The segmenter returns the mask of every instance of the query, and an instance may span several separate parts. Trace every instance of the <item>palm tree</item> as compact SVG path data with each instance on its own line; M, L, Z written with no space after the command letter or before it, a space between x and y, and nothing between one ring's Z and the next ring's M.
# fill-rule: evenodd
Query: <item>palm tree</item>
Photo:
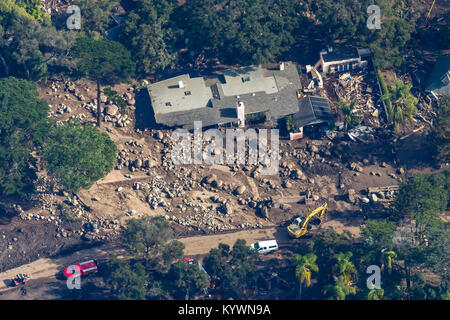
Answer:
M302 256L298 254L294 254L296 265L296 277L299 281L300 288L299 289L299 299L301 299L302 289L303 286L310 287L311 285L311 277L312 271L318 272L318 267L316 263L317 255L311 253Z
M349 285L351 281L352 276L356 275L357 271L355 266L354 265L350 260L352 256L352 252L349 252L343 253L342 252L334 256L337 261L336 264L333 266L332 271L335 276L342 276L344 281L345 281L345 285Z
M384 251L383 253L382 251L382 256L383 266L385 266L390 274L392 270L392 268L394 261L397 257L397 255L395 251Z
M369 291L368 296L367 295L368 300L381 300L384 295L384 290L382 289L373 289Z
M354 126L358 125L360 122L359 114L353 111L357 102L357 100L347 101L346 100L341 98L339 102L337 102L337 104L341 109L344 115L345 130Z
M389 96L391 100L394 105L393 110L391 110L391 120L394 125L403 123L406 118L412 119L414 114L418 111L416 106L418 102L417 98L412 95L410 91L413 85L404 83L399 79L394 86L390 86L389 91Z
M329 294L331 299L341 300L345 300L346 296L350 294L355 294L356 292L356 288L347 284L346 285L346 281L343 276L339 276L336 280L334 284L331 284L324 287L323 294L327 295L328 294Z

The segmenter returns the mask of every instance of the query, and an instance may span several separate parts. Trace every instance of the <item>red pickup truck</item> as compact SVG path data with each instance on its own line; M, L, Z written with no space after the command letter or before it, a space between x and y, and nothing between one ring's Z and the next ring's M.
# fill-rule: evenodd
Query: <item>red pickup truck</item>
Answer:
M98 271L97 263L96 260L87 260L89 261L81 262L81 263L70 266L63 271L64 275L68 278L72 276L85 275L90 273L94 273Z

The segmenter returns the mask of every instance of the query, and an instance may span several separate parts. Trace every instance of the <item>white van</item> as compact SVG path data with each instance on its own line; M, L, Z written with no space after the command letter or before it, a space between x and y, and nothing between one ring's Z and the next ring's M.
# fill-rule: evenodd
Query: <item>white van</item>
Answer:
M278 245L276 240L268 240L266 241L261 241L250 245L250 247L258 251L258 253L268 253L273 252L279 249Z

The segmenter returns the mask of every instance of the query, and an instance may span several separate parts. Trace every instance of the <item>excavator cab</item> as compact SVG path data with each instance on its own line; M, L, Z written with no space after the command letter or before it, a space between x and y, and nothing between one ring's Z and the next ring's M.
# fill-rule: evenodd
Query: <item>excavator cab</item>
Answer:
M300 228L302 228L303 225L305 220L304 217L298 217L294 219L292 224L293 224L299 227ZM307 227L308 231L309 230L312 228L310 224L308 224ZM316 225L312 223L312 222L311 220L311 224Z

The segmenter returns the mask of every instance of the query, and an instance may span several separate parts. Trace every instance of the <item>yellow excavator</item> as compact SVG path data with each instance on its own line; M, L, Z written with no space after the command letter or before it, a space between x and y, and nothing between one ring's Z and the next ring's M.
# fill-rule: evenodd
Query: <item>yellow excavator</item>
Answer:
M327 208L327 204L326 202L314 210L304 219L303 217L299 217L295 219L294 220L287 228L287 230L290 236L294 238L299 238L305 235L311 227L309 224L311 219L316 215L319 214L319 216L318 223L314 223L316 224L320 224L320 219L324 214Z

